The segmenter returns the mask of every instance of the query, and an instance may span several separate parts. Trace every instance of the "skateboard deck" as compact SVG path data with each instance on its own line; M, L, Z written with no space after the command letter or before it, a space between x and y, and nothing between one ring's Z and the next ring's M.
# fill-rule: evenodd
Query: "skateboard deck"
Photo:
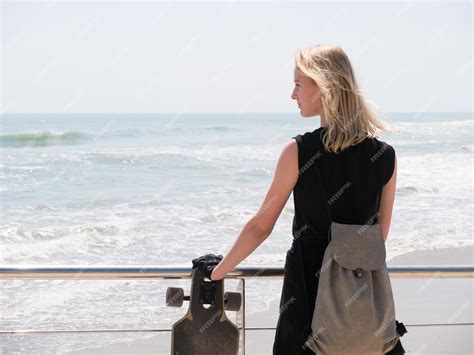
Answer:
M223 280L208 282L200 269L193 270L191 288L189 299L189 307L185 315L173 325L172 329L171 350L171 355L209 355L213 354L226 355L237 355L239 351L239 329L233 322L228 319L225 313L224 302L224 287Z

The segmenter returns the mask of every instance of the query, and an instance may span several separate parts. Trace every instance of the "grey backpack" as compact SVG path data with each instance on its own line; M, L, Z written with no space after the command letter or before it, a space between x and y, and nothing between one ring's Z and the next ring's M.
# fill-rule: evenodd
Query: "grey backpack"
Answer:
M312 331L302 348L309 347L316 355L357 355L384 354L394 348L399 338L406 330L402 323L396 322L394 300L389 276L386 264L386 249L380 224L353 225L337 223L333 221L329 229L329 243L326 249L319 275L318 289L311 326ZM322 180L320 176L321 195L326 199L322 185ZM404 332L398 333L399 325L403 326ZM328 214L331 219L330 210L326 203Z

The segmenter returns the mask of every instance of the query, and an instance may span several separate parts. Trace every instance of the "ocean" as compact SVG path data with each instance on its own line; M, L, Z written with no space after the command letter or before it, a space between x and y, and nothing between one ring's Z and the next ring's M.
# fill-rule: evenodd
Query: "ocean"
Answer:
M259 208L271 182L273 171L281 150L291 137L319 128L319 118L302 118L297 114L190 114L3 114L0 118L0 194L1 198L0 239L0 264L136 265L191 266L191 259L210 252L225 254L246 222ZM398 165L397 189L391 227L386 245L388 264L391 257L415 250L473 245L473 113L426 113L386 113L383 118L393 126L393 132L382 133L380 139L391 144L396 150ZM1 281L1 330L26 329L141 329L168 328L185 310L164 308L166 286L190 287L186 281L44 281ZM41 354L64 353L77 349L127 339L135 339L144 335L127 333L123 335L66 335L2 336L1 350L6 354ZM293 199L291 195L273 231L263 244L240 265L282 266L292 238ZM260 283L248 280L246 305L248 314L264 309L272 299L280 297L281 281L265 281L265 287Z

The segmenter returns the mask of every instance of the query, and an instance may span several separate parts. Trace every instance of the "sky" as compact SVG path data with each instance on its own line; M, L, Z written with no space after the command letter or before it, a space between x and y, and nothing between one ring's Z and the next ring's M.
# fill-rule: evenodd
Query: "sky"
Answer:
M299 49L319 43L334 43L340 45L349 56L363 92L376 109L385 112L473 112L472 58L473 52L472 30L473 6L471 2L298 2L185 2L131 1L35 2L1 1L1 78L0 113L24 112L33 113L56 112L86 113L233 112L298 112L297 105L290 97L293 86L294 53Z

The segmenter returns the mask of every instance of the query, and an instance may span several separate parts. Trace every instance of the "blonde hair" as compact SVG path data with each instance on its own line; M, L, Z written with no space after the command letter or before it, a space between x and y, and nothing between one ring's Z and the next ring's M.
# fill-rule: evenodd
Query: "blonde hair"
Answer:
M385 122L377 118L374 112L360 91L349 58L340 46L329 44L317 44L317 45L299 50L295 56L295 60L297 68L316 83L321 91L321 98L326 124L326 133L323 138L323 143L327 151L336 153L361 142L368 137L379 137L377 130L391 131L391 127Z

